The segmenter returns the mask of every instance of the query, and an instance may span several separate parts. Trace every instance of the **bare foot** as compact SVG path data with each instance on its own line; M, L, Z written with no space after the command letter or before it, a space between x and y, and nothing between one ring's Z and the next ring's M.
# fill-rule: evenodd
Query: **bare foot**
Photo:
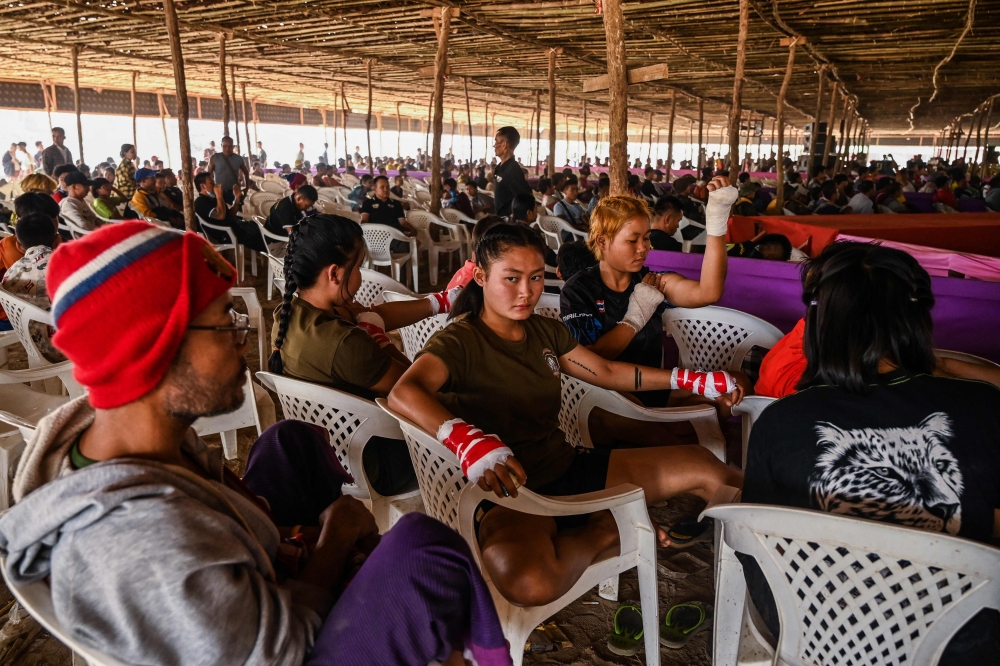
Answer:
M650 520L657 538L657 544L659 548L668 548L671 544L667 530L662 527L650 516Z

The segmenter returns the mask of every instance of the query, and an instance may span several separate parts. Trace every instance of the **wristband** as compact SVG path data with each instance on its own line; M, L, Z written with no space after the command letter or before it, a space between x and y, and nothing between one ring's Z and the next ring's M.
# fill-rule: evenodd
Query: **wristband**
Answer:
M370 336L381 348L383 348L392 344L384 329L384 323L381 317L377 313L371 312L362 312L357 317L357 326Z
M736 389L736 384L732 377L726 372L722 371L704 372L687 370L679 368L674 368L671 377L671 389L683 389L697 395L701 395L710 399L715 399Z
M481 430L457 418L442 423L437 432L437 439L457 456L464 475L473 483L477 483L483 476L486 470L492 469L495 465L504 463L508 457L513 457L513 452L494 435L486 435Z

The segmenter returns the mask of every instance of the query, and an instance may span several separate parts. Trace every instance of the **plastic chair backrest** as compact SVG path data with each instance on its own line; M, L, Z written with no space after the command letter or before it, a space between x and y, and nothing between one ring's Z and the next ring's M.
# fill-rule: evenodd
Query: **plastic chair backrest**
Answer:
M443 208L441 211L442 216L448 221L456 224L461 223L475 224L477 221L469 217L456 208Z
M726 547L756 559L772 591L782 623L777 649L782 664L901 664L925 666L936 663L950 637L983 607L1000 608L1000 550L971 540L873 521L801 509L749 504L730 504L713 507L702 514L723 522L722 535ZM736 566L724 556L722 566Z
M364 479L364 473L360 447L351 448L354 441L364 443L375 436L398 440L402 438L398 422L376 406L374 402L325 386L267 372L258 372L256 376L263 386L275 392L278 396L285 417L305 421L326 428L329 433L331 446L345 470L352 474L357 482Z
M258 214L259 214L266 218L275 204L283 198L279 194L265 192L258 195L254 201Z
M679 350L679 366L686 369L708 371L718 370L739 371L746 354L756 345L770 350L783 336L782 332L764 320L736 310L714 306L709 306L695 309L679 308L666 309L662 317L663 325L667 333L675 339Z
M32 339L29 327L31 321L52 325L51 313L36 306L0 288L0 304L7 315L12 328L28 355L29 367L36 367L49 364Z
M732 414L742 416L742 464L744 469L746 469L748 445L751 432L754 424L764 410L771 404L778 399L766 396L745 396L739 405L732 406Z
M265 180L260 183L260 186L262 190L276 194L280 197L287 188L287 182L282 179L280 180Z
M361 226L371 260L384 264L391 262L392 256L390 252L390 245L393 240L398 240L402 242L408 242L412 244L416 240L406 236L394 228L384 225L367 223Z
M413 292L403 284L376 270L361 268L362 284L355 296L356 301L367 307L371 305L386 289L400 294L412 296Z
M937 358L944 358L956 360L983 366L994 367L1000 367L997 363L981 357L966 353L946 350L939 350L935 349L934 353Z
M536 305L534 310L535 314L554 319L561 320L560 297L558 294L543 293Z
M229 243L217 243L204 234L207 239L218 249L225 248L227 249L234 248L238 243L234 233L229 227L221 226L207 222L200 215L196 215L199 223L202 228L212 230L226 235L229 239Z
M3 579L13 595L27 612L34 618L53 636L83 658L89 666L130 666L125 663L86 647L72 637L71 633L61 624L56 615L53 603L50 585L44 580L27 583L13 583L7 573L7 557L2 557L0 561Z

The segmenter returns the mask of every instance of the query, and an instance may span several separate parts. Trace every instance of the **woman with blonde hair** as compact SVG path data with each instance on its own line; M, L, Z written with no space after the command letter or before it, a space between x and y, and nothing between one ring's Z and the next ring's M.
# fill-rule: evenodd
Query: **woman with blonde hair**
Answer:
M694 280L672 272L657 275L644 266L650 247L650 208L644 200L629 196L610 196L601 199L591 215L588 246L600 263L575 275L565 285L561 293L561 316L577 341L604 359L655 367L662 364L662 311L669 307L703 307L717 302L723 295L727 266L725 238L731 206L737 197L737 190L721 175L709 182L709 200L706 210L708 237L700 279ZM690 391L665 389L635 395L647 407L662 407L691 401L704 402L705 398L691 395ZM736 377L743 387L745 378Z
M51 195L58 187L58 182L49 176L42 173L33 173L22 179L19 184L23 193L35 192L39 192Z

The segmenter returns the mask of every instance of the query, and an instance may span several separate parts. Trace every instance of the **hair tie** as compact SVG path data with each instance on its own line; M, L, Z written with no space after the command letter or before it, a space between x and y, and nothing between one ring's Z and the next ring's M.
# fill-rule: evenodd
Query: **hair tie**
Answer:
M818 301L817 300L813 300L810 302L810 306L814 306L818 305Z

